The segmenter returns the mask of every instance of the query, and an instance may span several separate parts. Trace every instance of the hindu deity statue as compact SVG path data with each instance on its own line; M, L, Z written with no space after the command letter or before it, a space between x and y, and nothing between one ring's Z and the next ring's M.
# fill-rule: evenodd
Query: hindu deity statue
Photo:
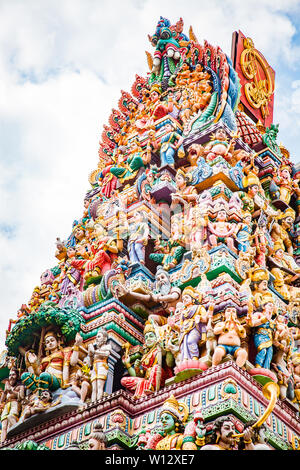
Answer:
M40 395L32 395L30 402L25 408L23 414L23 419L26 419L37 414L43 413L51 407L53 407L59 404L60 403L60 399L59 399L54 402L53 401L52 393L48 390L46 389L41 391Z
M161 162L161 166L170 165L168 166L174 167L175 161L175 156L177 152L178 157L181 158L185 155L184 149L182 144L184 139L176 130L175 126L172 122L166 124L165 129L166 132L161 139L160 156Z
M67 249L67 257L65 261L61 265L61 271L60 278L61 280L59 288L62 299L59 305L63 303L64 299L63 297L67 296L69 291L69 286L77 286L79 290L82 286L81 285L82 278L80 270L76 269L71 263L72 260L76 258L77 250L76 252L76 247L70 245Z
M252 296L252 300L255 308L261 307L263 303L265 303L268 301L273 302L273 295L268 287L269 275L269 271L265 268L255 268L250 273L251 284Z
M181 260L183 255L186 251L186 236L184 223L183 219L180 214L174 214L171 218L171 237L167 240L162 240L159 238L155 241L154 252L149 255L149 258L155 262L161 264L166 271L168 271L173 268L176 267Z
M87 358L86 365L91 369L90 378L92 386L92 392L91 401L94 402L100 400L102 397L104 392L104 388L108 374L108 358L111 352L111 347L108 343L108 334L106 330L102 328L100 328L97 333L96 338L94 343L89 344L87 354Z
M187 405L183 402L178 402L172 394L164 403L160 412L159 418L161 431L153 434L148 440L146 448L156 450L197 450L197 447L194 436L185 433L185 427L189 413Z
M183 362L190 360L198 360L200 356L200 352L199 347L206 342L206 325L209 315L213 315L213 305L210 305L208 313L200 303L202 296L192 287L186 287L182 293L182 299L183 307L181 310L181 317L179 327L175 323L173 327L179 329L180 361Z
M295 351L297 352L294 352L291 358L292 368L292 375L294 383L294 386L295 400L297 403L300 410L300 351Z
M117 166L110 167L110 173L119 179L121 183L131 179L135 176L140 168L144 168L151 160L151 153L149 150L143 151L137 139L132 139L129 144L129 152L126 156L122 153L118 153Z
M276 220L271 226L270 232L273 242L278 245L280 244L283 250L287 252L289 255L293 255L293 245L290 237L290 233L293 227L295 219L295 212L292 208L288 208L283 212L281 212L277 215Z
M208 222L209 238L209 242L212 247L216 247L219 243L226 243L229 249L235 252L234 241L233 235L236 229L235 224L228 222L227 214L225 208L220 207L218 211L214 222Z
M70 265L78 270L86 282L88 279L102 275L111 269L112 259L112 254L117 254L119 250L117 235L115 237L111 236L108 236L106 229L99 221L98 223L94 225L90 231L89 255L90 257L86 259L81 256L81 259L71 259Z
M154 84L151 88L150 93L149 118L148 127L153 126L154 122L172 112L173 108L173 94L169 95L167 103L165 104L160 100L161 92L161 88L157 85Z
M176 192L172 194L172 203L178 204L195 203L198 195L196 188L188 184L191 179L191 175L185 173L181 168L177 170L175 179L176 185Z
M62 387L69 382L70 349L64 350L62 346L62 340L56 332L52 331L48 331L44 337L44 347L46 354L40 361L35 353L29 350L25 355L25 362L27 371L22 374L21 379L26 388L32 391L40 391L46 389L54 391Z
M247 359L247 351L241 345L241 340L246 337L246 331L237 317L237 313L236 308L232 306L228 306L225 310L224 315L224 320L216 324L214 328L214 334L217 338L217 344L212 359L212 366L218 365L227 354L234 356L236 363L239 367L243 367Z
M275 326L273 319L273 316L276 312L275 304L267 298L266 300L262 302L261 307L254 311L249 303L248 319L247 320L250 327L254 329L253 339L256 350L255 367L260 368L270 369L271 363L273 356L273 334Z
M4 386L4 390L2 394L0 399L1 421L2 430L1 431L1 444L6 440L8 430L18 421L21 412L22 406L22 402L25 396L25 389L19 379L19 375L18 371L15 367L11 367L8 379Z
M219 128L211 137L210 143L205 146L204 152L205 158L208 162L212 161L219 156L222 156L226 160L230 160L232 156L232 152L233 148L232 149L231 143L228 138L226 132L223 128Z
M298 186L297 181L293 181L291 177L291 167L288 165L281 165L274 177L273 180L279 188L278 195L280 200L284 202L288 205L290 202L293 190Z
M162 350L157 332L152 324L147 323L144 329L145 347L145 352L141 359L136 359L133 365L130 362L128 354L125 355L124 361L123 361L130 375L129 377L124 377L120 380L122 385L134 393L133 398L139 398L155 391L158 391L164 384L166 379L171 376L171 372L165 365L163 368L163 359Z
M270 271L275 278L273 282L274 287L284 299L289 300L293 297L298 294L298 288L292 286L292 283L298 279L300 275L300 268L299 268L293 264L293 259L287 256L282 248L281 242L275 242L272 257L272 267Z
M278 314L274 322L274 327L273 344L275 348L272 363L271 365L277 376L280 390L280 398L285 399L287 395L287 391L292 374L291 369L291 364L290 360L294 345L293 335L288 326L288 318L282 314Z
M239 251L245 252L249 250L252 237L251 238L252 230L252 216L250 212L244 212L242 216L243 218L243 222L237 224L236 227L234 234L235 238L236 238L238 251L241 252Z
M137 211L133 218L134 219L133 224L130 224L130 234L128 240L128 250L129 258L131 263L138 263L145 264L145 248L148 243L149 233L148 221L146 213L142 211Z
M258 169L255 164L254 155L251 155L249 163L243 165L243 172L245 176L243 177L242 182L244 188L249 198L254 199L256 195L260 195L261 197L265 198L263 189L260 180L258 176Z
M235 433L235 426L231 418L226 416L223 416L216 419L213 425L212 433L209 439L210 442L205 445L201 447L201 450L237 450L237 445L236 441L234 437Z

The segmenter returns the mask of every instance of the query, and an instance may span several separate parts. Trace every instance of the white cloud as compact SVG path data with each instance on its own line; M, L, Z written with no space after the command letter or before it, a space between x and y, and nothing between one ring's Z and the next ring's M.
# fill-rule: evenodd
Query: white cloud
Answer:
M57 236L64 238L69 235L73 219L81 217L84 194L89 189L88 175L98 164L98 146L103 124L107 122L111 108L116 107L122 89L129 91L136 73L145 75L148 70L144 50L152 51L146 35L153 33L160 15L168 17L173 23L183 16L186 35L191 24L200 42L205 39L220 46L230 56L232 31L240 29L250 36L275 68L282 65L290 67L298 49L292 42L295 27L285 13L298 7L298 1L263 0L244 3L236 0L188 1L185 5L179 0L140 0L109 2L98 0L25 0L1 0L0 5L0 240L1 257L0 266L1 280L0 351L9 318L15 318L17 310L22 303L27 303L34 287L39 283L39 277L43 270L56 264L54 242ZM287 132L289 119L284 107L290 102L283 93L280 103ZM293 97L295 109L299 98L299 87L295 85Z

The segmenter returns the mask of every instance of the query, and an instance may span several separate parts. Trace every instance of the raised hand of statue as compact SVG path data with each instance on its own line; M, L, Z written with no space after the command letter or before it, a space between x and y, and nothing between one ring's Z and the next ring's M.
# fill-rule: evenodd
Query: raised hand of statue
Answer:
M36 354L30 351L26 353L26 360L27 360L29 364L33 364L37 362L37 358Z
M75 345L78 346L82 345L83 339L82 337L78 332L75 337Z

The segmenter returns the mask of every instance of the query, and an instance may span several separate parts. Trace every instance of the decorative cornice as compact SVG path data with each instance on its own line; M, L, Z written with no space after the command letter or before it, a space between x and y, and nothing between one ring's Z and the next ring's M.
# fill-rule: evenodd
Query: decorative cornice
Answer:
M134 400L131 395L123 390L117 391L95 403L88 404L81 408L51 420L17 435L5 442L5 448L23 440L31 439L37 442L45 442L73 429L78 426L86 423L103 415L110 413L115 409L120 408L132 418L152 411L162 406L164 402L172 393L178 400L196 391L204 389L220 382L225 379L232 378L254 398L267 408L268 400L262 395L262 386L244 370L239 368L234 362L228 361L212 369L209 369L198 376L193 377L183 382L170 385L146 397ZM300 418L294 414L284 402L279 399L272 413L281 420L298 435L300 435Z

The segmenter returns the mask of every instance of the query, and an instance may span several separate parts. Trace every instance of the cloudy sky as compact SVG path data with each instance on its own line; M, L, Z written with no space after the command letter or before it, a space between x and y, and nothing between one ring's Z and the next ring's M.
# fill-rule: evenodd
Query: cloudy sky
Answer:
M207 40L230 55L232 32L239 29L253 40L256 47L261 50L276 72L275 114L274 123L280 123L279 139L290 151L294 162L300 162L300 156L297 150L300 131L300 1L292 0L192 0L116 0L112 2L100 0L0 0L0 272L0 351L4 349L5 333L10 318L16 318L16 312L22 303L27 303L35 286L40 284L39 277L44 270L57 264L54 254L56 237L66 238L70 233L73 220L82 216L84 194L89 188L88 174L97 167L97 152L103 124L107 123L111 108L116 107L121 88L129 92L136 74L145 75L148 70L144 50L152 51L146 35L153 33L160 14L175 23L181 16L184 20L186 35L191 24L199 41Z

